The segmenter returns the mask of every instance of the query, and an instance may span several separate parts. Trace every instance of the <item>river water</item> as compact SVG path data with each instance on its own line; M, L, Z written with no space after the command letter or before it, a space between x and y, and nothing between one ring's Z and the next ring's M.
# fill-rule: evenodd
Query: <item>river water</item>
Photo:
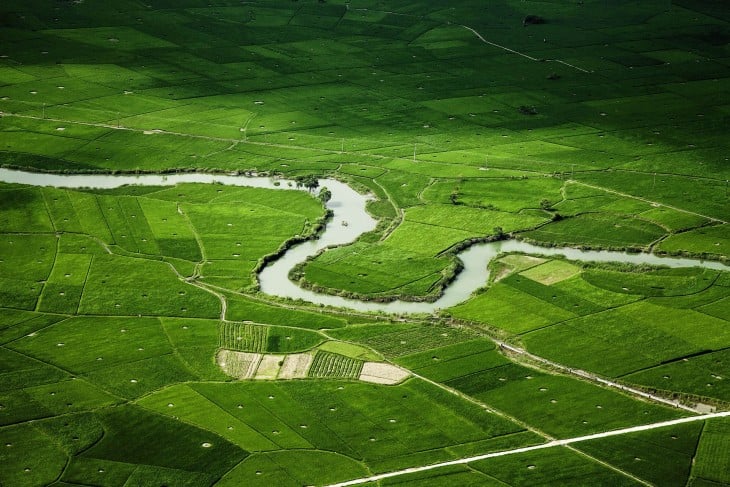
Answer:
M396 301L385 303L363 301L324 294L301 288L288 278L289 271L296 265L325 248L352 242L364 233L373 230L377 223L366 211L366 205L371 196L359 194L347 184L331 179L321 179L319 187L327 187L333 195L327 206L333 213L333 218L319 239L302 243L291 248L283 256L264 268L259 275L261 291L270 295L304 300L312 303L347 308L359 311L379 311L399 314L428 313L453 306L466 300L473 292L487 283L489 276L486 264L502 252L518 252L551 256L563 256L571 260L594 261L660 265L671 267L699 267L728 271L730 267L720 262L685 258L663 257L646 253L630 253L615 251L585 251L573 248L546 248L515 240L476 244L458 254L464 268L436 302L418 302ZM60 175L0 169L0 182L71 188L113 188L126 185L165 186L186 183L221 184L282 190L297 190L295 182L283 179L200 173L188 173L161 175Z

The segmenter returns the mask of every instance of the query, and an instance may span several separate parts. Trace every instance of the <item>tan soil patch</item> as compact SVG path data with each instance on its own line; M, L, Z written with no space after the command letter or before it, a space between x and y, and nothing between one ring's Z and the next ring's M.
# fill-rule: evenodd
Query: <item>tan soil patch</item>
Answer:
M262 380L272 380L276 379L281 367L280 363L284 360L284 356L267 354L263 356L256 372L255 379Z
M364 362L361 373L360 372L359 380L366 382L389 385L398 384L410 376L408 372L396 366L387 363L371 362Z
M498 274L494 277L494 282L497 282L501 280L510 275L513 271L513 269L508 267L504 267L506 268L501 269Z
M225 373L232 377L240 379L248 379L253 377L262 359L262 355L257 353L241 352L223 349L218 352L216 359L218 364Z
M313 355L309 353L302 353L300 354L292 354L288 355L284 358L284 362L279 372L278 379L285 379L306 378L309 369L313 360Z

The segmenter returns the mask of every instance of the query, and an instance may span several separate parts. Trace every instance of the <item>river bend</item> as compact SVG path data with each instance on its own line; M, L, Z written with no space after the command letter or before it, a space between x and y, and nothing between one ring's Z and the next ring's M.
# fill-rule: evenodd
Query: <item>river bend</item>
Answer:
M375 229L377 222L365 210L370 196L360 194L343 182L331 179L322 179L319 187L326 186L333 194L327 206L333 213L333 217L320 238L293 246L281 257L264 268L259 274L260 290L269 295L302 300L313 303L365 311L403 314L420 313L428 314L463 302L476 290L487 284L489 276L487 264L502 252L518 252L551 256L562 256L571 260L660 265L671 267L700 267L726 271L730 268L721 262L685 258L663 257L647 253L630 253L615 251L588 251L572 248L542 247L515 240L500 241L473 245L457 255L463 264L463 269L452 283L447 286L442 296L434 302L411 302L398 300L386 303L371 302L318 293L300 287L288 278L290 269L325 248L353 242L362 234ZM102 175L96 174L64 175L26 172L0 168L0 182L71 188L113 188L126 185L167 186L183 183L221 184L282 190L297 190L294 181L264 177L254 177L200 173L124 175Z

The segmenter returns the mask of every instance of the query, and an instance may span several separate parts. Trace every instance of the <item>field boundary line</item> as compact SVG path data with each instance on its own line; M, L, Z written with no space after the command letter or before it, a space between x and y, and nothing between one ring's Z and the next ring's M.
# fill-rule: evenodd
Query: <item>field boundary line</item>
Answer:
M593 462L597 463L603 466L635 481L640 484L650 487L654 487L654 485L649 482L638 477L629 472L589 454L571 445L566 445L566 448L578 455L586 458Z
M58 228L54 219L48 203L46 191L43 190L48 188L41 187L39 192L44 203L44 208L50 224L53 230L57 235L60 231Z
M23 356L31 360L61 371L68 375L68 378L63 379L59 382L64 382L68 380L79 380L84 382L92 387L101 391L118 401L116 405L125 404L129 401L115 392L108 389L96 383L91 381L83 374L78 374L69 369L50 361L39 358L21 350L5 346L23 338L24 337L20 337L0 346L0 349L10 350ZM67 414L75 414L73 411L59 415L51 415L38 418L27 419L4 425L2 427L10 426L15 424L32 423L40 420ZM69 316L68 318L41 328L37 332L62 323L78 316ZM147 359L140 359L130 363L141 361Z
M359 155L376 160L391 160L412 161L412 157L402 156L390 156L368 152L369 149L359 150L350 150L342 151L338 149L328 149L324 148L272 142L266 142L265 140L237 139L226 137L212 136L159 129L148 129L131 127L102 122L90 122L75 120L44 117L23 113L7 112L0 110L0 119L4 117L12 117L49 122L55 122L93 127L151 135L158 134L220 142L235 143L239 145L249 145L270 148L279 148L303 151L309 151L331 155L351 154ZM532 170L520 169L520 171L546 175L548 173ZM438 164L455 165L452 163L448 163L432 161L425 161ZM271 133L285 133L283 132L267 132ZM294 160L290 158L281 158L288 160ZM393 146L399 146L404 144L396 144Z
M81 292L75 308L74 315L78 315L81 307L81 302L86 291L87 284L89 279L89 277L94 260L95 255L91 253L88 265L86 271L83 284L81 288Z
M55 237L55 249L53 257L53 261L47 274L42 284L41 289L36 299L34 309L31 311L40 313L42 312L40 308L50 278L54 273L58 258L60 246L60 237L57 231ZM77 309L78 311L78 304Z
M192 367L190 363L180 354L178 347L172 339L162 319L164 317L158 317L158 323L171 348L173 356L177 358L177 359L191 375L197 378L197 380L202 380L202 377L200 373Z
M583 370L571 368L539 356L533 354L525 350L506 343L501 341L496 341L497 345L502 349L527 357L540 363L554 367L565 373L579 377L594 382L649 400L661 403L676 408L697 414L697 410L689 406L683 404L677 400L671 400L634 388L612 381L602 378L595 374Z
M730 411L683 418L636 426L565 439L551 441L543 444L490 453L443 462L434 464L404 469L328 485L327 487L344 487L363 484L400 476L427 471L449 466L462 465L483 460L562 446L566 446L581 442L662 428L687 423L725 417L730 417Z
M646 198L622 192L608 188L579 181L571 179L565 182L576 184L610 193L644 202L655 206L668 208L673 210L692 215L701 217L712 222L717 222L725 224L729 222L719 218L706 215L671 205L650 200Z
M696 460L702 440L707 428L707 422L703 423L698 436L691 458L690 478L692 478L695 468Z
M486 40L479 32L472 28L465 25L460 26L470 31L476 35L478 39L487 44L492 46L536 62L556 62L577 70L586 73L591 73L593 72L558 59L540 59L499 44Z
M385 186L378 181L377 182L377 177L371 179L384 193L388 201L395 210L396 216L386 229L384 231L379 241L383 241L389 237L404 221L404 210L397 205L392 196ZM381 175L390 173L390 170L387 170Z
M435 381L421 375L409 369L406 369L415 377L440 389L461 399L480 407L487 412L508 420L514 423L528 431L536 434L551 442L556 439L548 434L515 417L510 415L463 392L441 383Z

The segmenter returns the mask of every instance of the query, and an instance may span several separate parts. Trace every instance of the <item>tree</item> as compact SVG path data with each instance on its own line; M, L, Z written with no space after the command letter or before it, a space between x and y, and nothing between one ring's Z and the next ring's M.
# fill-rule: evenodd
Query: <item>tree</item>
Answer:
M527 15L523 20L523 26L526 27L529 25L536 25L545 23L545 19L537 15Z
M325 204L331 200L332 194L330 190L326 187L322 187L320 190L319 195L319 199Z
M551 202L547 199L542 199L540 203L540 207L544 210L550 210L552 206Z
M518 107L518 111L524 115L536 115L539 113L538 112L537 108L533 106L522 105Z
M312 192L319 186L319 182L317 176L311 175L304 176L298 176L294 179L298 188L303 187L307 188L308 192Z
M493 228L493 234L499 239L503 238L504 236L504 232L502 227L501 226L497 226Z
M450 201L453 205L457 205L460 204L458 200L459 196L460 196L459 189L457 186L452 192L450 195Z

